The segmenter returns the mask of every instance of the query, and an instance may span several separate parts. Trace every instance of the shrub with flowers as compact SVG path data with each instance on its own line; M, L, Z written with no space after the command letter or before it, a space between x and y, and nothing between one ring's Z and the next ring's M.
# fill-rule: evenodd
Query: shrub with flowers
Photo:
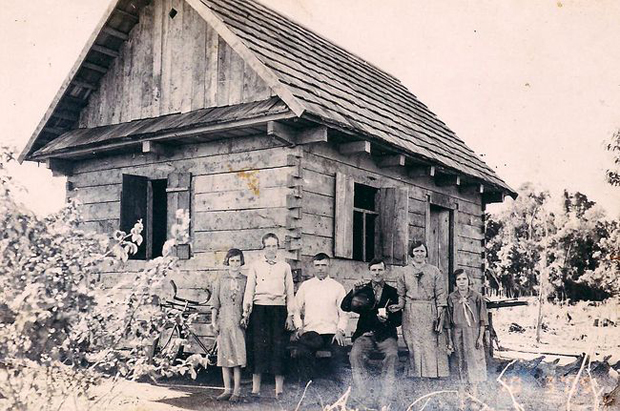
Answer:
M172 231L176 235L165 244L163 256L148 262L143 270L137 273L120 274L112 287L105 287L101 279L103 269L122 273L123 265L141 242L142 223L138 221L129 233L117 231L112 237L80 230L79 204L72 203L56 214L41 218L28 211L13 199L14 184L6 171L6 164L13 159L12 152L3 146L0 150L0 255L2 259L0 266L0 394L5 397L0 405L15 410L38 409L59 409L70 396L87 396L91 388L105 378L132 378L190 372L204 360L199 355L173 363L163 358L152 358L152 343L169 320L159 306L159 295L166 278L177 270L177 260L170 252L177 241L186 242L189 217L182 209L177 212L178 223Z

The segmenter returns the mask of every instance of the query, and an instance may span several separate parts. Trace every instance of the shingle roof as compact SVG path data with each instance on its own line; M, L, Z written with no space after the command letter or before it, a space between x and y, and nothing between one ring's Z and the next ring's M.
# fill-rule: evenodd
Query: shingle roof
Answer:
M452 131L396 78L324 38L254 0L187 0L211 25L215 24L216 31L253 67L259 70L259 74L295 114L384 144L411 156L474 178L514 196L515 192ZM70 135L65 137L63 133L76 127L76 118L88 98L90 88L97 87L98 80L91 79L92 85L84 84L82 77L93 72L83 69L93 54L93 47L101 39L102 27L127 34L137 20L137 11L150 0L118 0L115 5L111 4L106 17L100 22L80 57L20 156L20 162L25 158L33 159L52 148L59 149L61 142L73 141L81 131L69 131ZM124 15L134 16L134 19L119 19ZM113 49L117 50L121 45L120 41ZM106 73L96 73L99 79Z
M299 101L307 114L315 115L325 121L353 131L378 138L405 151L490 183L514 193L512 189L488 166L452 131L397 79L340 47L261 4L252 0L200 0L208 6L279 79Z
M177 133L198 128L230 123L240 120L259 119L272 116L289 114L289 117L294 116L286 105L277 97L273 97L267 100L230 106L216 107L197 110L186 113L178 113L152 118L136 120L130 122L87 129L76 129L65 133L38 150L31 156L34 158L43 157L84 148L94 148L113 143L133 143L157 135L173 132Z

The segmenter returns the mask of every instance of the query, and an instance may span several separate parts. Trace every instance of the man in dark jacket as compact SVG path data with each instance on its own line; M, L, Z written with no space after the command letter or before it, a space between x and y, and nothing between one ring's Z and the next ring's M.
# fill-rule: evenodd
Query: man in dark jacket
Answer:
M385 273L386 269L384 260L375 258L368 264L372 281L362 280L354 284L354 289L349 292L342 301L341 308L348 312L352 311L360 314L355 332L352 337L353 345L350 356L353 380L358 394L364 393L371 381L368 374L366 362L370 353L378 350L384 357L382 365L383 386L381 402L384 406L390 402L395 382L395 370L398 357L397 332L396 328L401 325L402 317L402 311L392 313L386 309L389 305L398 303L398 294L395 288L385 283Z

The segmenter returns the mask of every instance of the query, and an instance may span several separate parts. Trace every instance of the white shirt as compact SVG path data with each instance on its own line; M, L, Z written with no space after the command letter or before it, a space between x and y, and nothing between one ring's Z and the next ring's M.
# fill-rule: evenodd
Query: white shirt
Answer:
M341 310L340 305L346 294L344 287L341 284L329 277L321 280L315 277L302 283L295 297L296 307L294 319L296 328L303 327L303 332L314 331L320 334L335 334L337 330L345 331L348 321L348 314Z

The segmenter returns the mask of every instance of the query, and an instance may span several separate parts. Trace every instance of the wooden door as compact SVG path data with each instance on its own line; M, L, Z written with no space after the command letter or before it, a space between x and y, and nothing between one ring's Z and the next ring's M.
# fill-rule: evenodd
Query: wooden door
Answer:
M428 259L429 263L438 267L445 276L447 289L451 291L453 282L450 277L453 270L454 257L453 252L453 221L452 210L438 206L430 205L430 213L428 235L427 241L429 252Z

